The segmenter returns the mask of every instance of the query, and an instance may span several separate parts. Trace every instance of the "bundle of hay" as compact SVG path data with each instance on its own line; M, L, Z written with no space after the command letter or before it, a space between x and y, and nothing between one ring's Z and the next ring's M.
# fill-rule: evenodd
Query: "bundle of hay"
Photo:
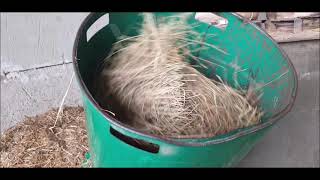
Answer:
M180 138L209 137L229 132L233 130L257 124L260 120L262 114L258 107L253 106L243 92L232 88L221 81L216 81L206 77L188 63L186 59L192 59L199 62L203 59L194 56L193 53L203 48L214 48L220 52L225 53L215 46L201 42L200 35L191 28L187 23L188 14L162 20L157 22L151 13L144 13L144 23L139 36L123 39L115 43L112 54L106 58L106 62L98 80L96 90L96 99L103 105L112 103L112 106L117 106L121 109L120 113L119 120L133 127L148 133L176 138ZM196 46L201 47L200 49L190 49Z

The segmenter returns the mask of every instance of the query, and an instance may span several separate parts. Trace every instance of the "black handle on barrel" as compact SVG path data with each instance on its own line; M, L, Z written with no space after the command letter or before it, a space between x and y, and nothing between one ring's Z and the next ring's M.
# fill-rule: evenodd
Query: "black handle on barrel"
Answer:
M110 133L115 137L121 141L127 144L144 151L156 154L157 153L159 152L159 145L152 143L144 141L144 140L133 138L129 136L123 134L111 127L110 128Z

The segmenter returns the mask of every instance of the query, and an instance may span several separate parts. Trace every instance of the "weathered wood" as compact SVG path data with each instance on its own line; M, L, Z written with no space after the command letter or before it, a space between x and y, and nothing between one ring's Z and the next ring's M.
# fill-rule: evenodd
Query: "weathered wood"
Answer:
M309 40L320 39L320 33L319 29L320 25L320 12L288 12L290 13L282 12L261 13L251 12L241 12L237 14L239 14L244 17L248 20L251 16L251 21L267 31L276 41L281 42L287 42Z
M280 43L283 42L291 42L300 41L311 40L315 40L320 39L320 29L315 29L311 30L304 30L300 32L297 33L280 31L267 31L270 36L276 41Z

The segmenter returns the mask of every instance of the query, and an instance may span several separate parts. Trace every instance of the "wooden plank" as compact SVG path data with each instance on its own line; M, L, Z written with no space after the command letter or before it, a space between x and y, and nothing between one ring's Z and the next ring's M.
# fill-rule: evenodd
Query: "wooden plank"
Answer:
M299 13L294 12L290 13L275 13L274 16L267 17L273 22L282 22L282 21L286 22L290 21L294 21L295 18L309 19L310 18L316 18L320 17L320 13L316 12L306 13Z
M305 30L298 33L289 32L277 31L269 32L267 31L270 36L276 41L280 43L285 42L306 41L304 40L319 40L320 38L320 28L317 29Z

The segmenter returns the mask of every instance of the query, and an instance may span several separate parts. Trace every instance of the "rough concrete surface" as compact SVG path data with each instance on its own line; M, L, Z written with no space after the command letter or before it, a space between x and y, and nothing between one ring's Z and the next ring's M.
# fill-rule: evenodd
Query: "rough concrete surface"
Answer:
M78 29L85 16L89 13L1 13L1 70L8 72L56 64L64 62L70 62L71 58L73 43Z
M51 107L57 107L61 100L69 82L72 72L71 64L67 65L58 65L71 62L73 45L77 31L81 23L88 13L83 12L81 13L1 13L1 49L0 53L1 57L1 132L5 129L15 124L15 122L22 120L24 116L32 116L46 111ZM67 105L80 104L80 99L78 95L78 91L74 81L70 94L66 100Z
M67 65L62 65L45 68L36 70L32 70L24 72L16 72L7 74L6 77L1 76L1 132L6 129L12 126L18 122L24 119L25 116L34 116L47 111L53 107L59 107L61 101L66 91L73 72L72 63ZM65 105L81 105L80 92L74 77L71 87L65 100Z

